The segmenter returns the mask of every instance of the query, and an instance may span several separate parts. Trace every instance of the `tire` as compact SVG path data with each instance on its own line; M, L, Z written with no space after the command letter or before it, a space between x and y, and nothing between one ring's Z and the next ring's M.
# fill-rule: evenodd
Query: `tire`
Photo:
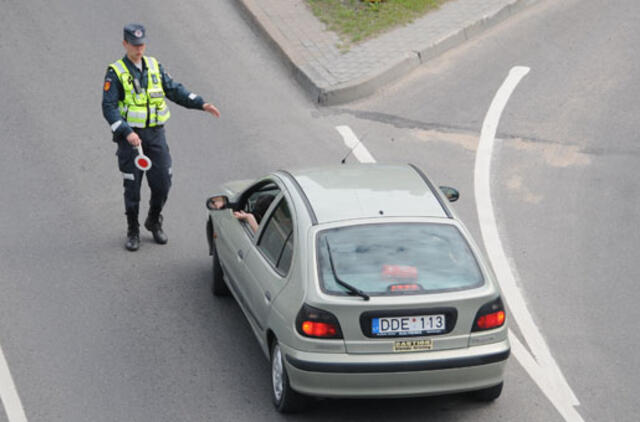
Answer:
M290 385L283 358L278 342L274 339L271 350L272 396L273 402L277 410L282 413L296 413L305 409L308 403L309 398L293 390Z
M474 391L471 393L473 398L478 401L486 402L490 402L496 400L501 394L503 387L503 381L500 384L487 388L480 390Z
M224 280L223 272L217 252L214 240L212 238L212 284L211 291L214 296L222 297L231 295L229 289Z

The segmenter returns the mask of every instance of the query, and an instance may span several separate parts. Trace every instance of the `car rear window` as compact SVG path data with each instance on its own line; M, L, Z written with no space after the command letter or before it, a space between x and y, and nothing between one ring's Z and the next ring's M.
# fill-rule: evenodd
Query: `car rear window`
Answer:
M476 260L463 236L455 226L448 224L414 223L394 223L392 224L375 224L343 227L321 231L317 237L317 251L318 271L322 290L331 294L348 294L348 290L337 282L335 274L339 279L368 294L375 295L419 294L468 289L482 285L484 281ZM333 270L331 263L330 256L333 261Z

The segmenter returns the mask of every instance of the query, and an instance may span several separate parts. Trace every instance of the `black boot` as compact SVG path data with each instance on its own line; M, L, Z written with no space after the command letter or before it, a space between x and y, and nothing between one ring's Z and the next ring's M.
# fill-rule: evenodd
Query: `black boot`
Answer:
M161 214L161 208L151 207L147 218L144 224L145 228L151 232L156 243L161 244L165 244L168 242L168 238L162 229L162 224L163 218Z
M127 231L127 240L125 244L125 248L130 251L138 251L140 243L139 236L139 230L138 215L137 211L128 211L126 215L127 215L128 230Z

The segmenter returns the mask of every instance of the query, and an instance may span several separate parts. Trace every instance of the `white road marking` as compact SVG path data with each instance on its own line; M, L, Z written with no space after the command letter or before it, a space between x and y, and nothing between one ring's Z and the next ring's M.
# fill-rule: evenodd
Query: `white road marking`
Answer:
M503 110L511 94L522 78L529 72L529 68L517 66L512 69L493 99L483 123L480 139L476 155L475 172L475 196L480 227L486 250L514 319L520 328L523 336L533 355L533 357L510 331L510 336L513 346L513 353L525 369L564 418L568 421L583 421L575 408L579 402L556 363L540 331L534 322L521 292L517 286L515 277L501 243L491 199L490 180L490 167L493 147L498 124Z
M375 163L376 161L369 152L359 140L353 132L349 126L344 125L338 126L336 128L343 138L345 144L352 152L355 157L362 163Z
M513 354L534 381L566 421L578 422L583 420L575 408L579 403L552 356L548 347L527 308L522 294L516 285L514 274L510 267L499 237L490 194L490 164L494 140L501 114L511 94L519 82L530 70L525 67L514 67L496 94L484 120L476 158L475 173L475 196L480 226L485 246L505 299L526 341L533 353L532 355L510 329L509 336ZM335 127L343 138L345 144L359 161L365 163L376 163L375 159L349 127L344 125Z
M557 410L566 421L584 421L575 408L568 399L564 398L562 391L558 394L549 394L546 392L558 390L553 383L553 379L548 376L525 347L510 329L509 332L509 339L511 344L512 352L524 369L552 403Z
M0 399L4 407L9 422L27 422L27 419L10 372L1 345L0 347Z

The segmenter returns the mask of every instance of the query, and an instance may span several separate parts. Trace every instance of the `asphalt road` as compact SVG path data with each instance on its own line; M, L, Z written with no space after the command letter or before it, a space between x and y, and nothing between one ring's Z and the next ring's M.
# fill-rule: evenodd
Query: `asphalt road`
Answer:
M508 103L497 133L503 141L494 158L493 191L502 236L533 316L580 403L578 410L585 420L636 420L638 387L632 369L638 367L638 269L638 177L633 174L639 151L636 143L639 88L637 83L640 7L632 1L544 1L482 36L439 58L368 100L336 108L318 108L309 101L262 39L253 32L232 3L220 0L190 2L178 8L153 2L0 1L0 129L0 177L4 182L0 194L0 341L29 421L382 420L562 420L555 409L515 359L509 360L503 397L487 406L457 396L395 400L324 400L304 414L286 417L276 413L270 403L269 366L234 300L213 299L209 293L210 265L204 234L204 200L224 180L256 177L277 168L336 163L347 153L335 125L349 124L379 162L415 162L439 182L459 187L463 196L456 208L480 242L473 192L473 165L480 127L492 97L512 65L526 65L532 69ZM174 161L174 186L164 214L170 244L159 247L143 232L141 250L133 255L122 248L126 226L122 206L121 180L108 127L100 113L101 84L107 64L121 56L121 27L132 20L147 24L150 55L156 56L175 78L220 107L222 119L173 106L167 134Z

